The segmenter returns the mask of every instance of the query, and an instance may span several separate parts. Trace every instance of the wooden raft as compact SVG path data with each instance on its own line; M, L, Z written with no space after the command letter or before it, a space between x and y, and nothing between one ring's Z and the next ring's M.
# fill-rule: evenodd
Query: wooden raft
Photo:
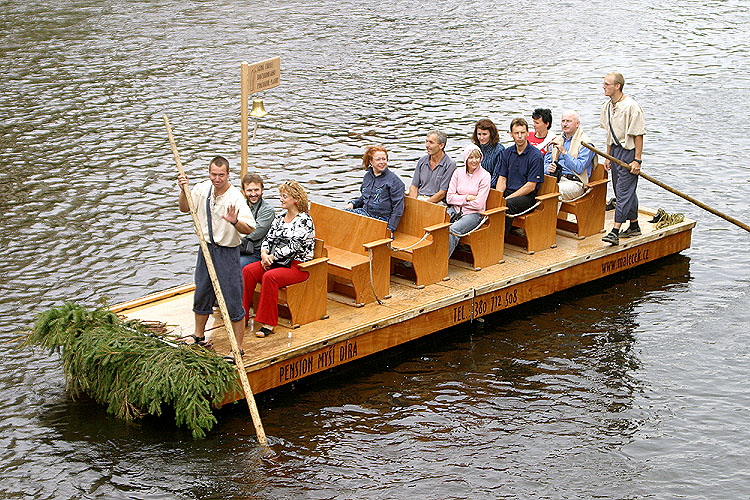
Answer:
M619 247L603 243L599 234L581 239L558 237L557 246L530 254L515 246L505 245L504 264L487 266L478 272L451 263L448 270L449 280L428 285L421 289L394 279L390 285L392 298L381 305L372 302L360 308L328 299L327 309L330 319L314 321L295 329L280 326L276 334L262 339L246 334L244 345L246 366L253 391L259 393L367 356L451 326L467 322L491 313L503 314L513 306L632 268L681 251L689 247L694 222L689 220L657 231L649 221L653 213L642 210L638 216L643 236L627 239ZM113 310L129 318L166 322L175 335L190 334L193 328L192 285L176 288L114 306ZM214 341L214 349L221 354L228 352L221 318L212 314L208 326L208 336ZM242 396L228 394L226 403ZM612 212L607 212L608 224L612 223Z

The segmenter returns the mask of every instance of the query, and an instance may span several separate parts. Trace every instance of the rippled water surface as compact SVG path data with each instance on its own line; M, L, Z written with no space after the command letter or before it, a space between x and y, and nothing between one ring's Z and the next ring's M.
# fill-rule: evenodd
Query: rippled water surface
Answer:
M396 352L354 365L330 377L266 396L258 401L274 455L259 454L246 410L238 406L220 411L220 423L205 441L194 441L165 417L127 426L90 402L69 400L58 357L16 349L13 339L40 311L70 299L91 305L129 299L192 280L195 243L189 218L176 210L175 169L160 114L169 115L185 167L194 178L204 175L207 161L217 152L239 165L239 63L281 56L283 85L263 95L268 114L250 148L250 165L269 179L269 189L289 178L302 180L315 200L337 205L357 191L362 172L357 163L364 146L378 141L389 147L391 167L408 181L428 129L439 126L449 134L447 152L457 158L478 117L489 116L504 129L512 117L550 106L556 125L563 108L577 108L594 143L603 143L603 131L597 128L603 74L616 68L626 75L625 91L641 103L648 119L643 171L747 223L750 174L746 120L750 82L750 13L745 1L605 2L393 2L81 1L0 1L0 209L0 314L3 319L0 376L0 450L3 467L1 498L603 498L743 498L750 489L749 276L750 235L645 181L638 187L642 205L682 213L698 221L690 250L627 273L519 307L484 323L453 328Z

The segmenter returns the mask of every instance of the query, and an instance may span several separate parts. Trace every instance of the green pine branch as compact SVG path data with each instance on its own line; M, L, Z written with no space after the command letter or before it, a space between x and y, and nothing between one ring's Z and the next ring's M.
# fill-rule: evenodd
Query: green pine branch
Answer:
M38 315L33 329L23 344L27 346L38 346L61 355L67 387L73 398L86 394L97 402L106 406L109 413L127 421L138 419L148 414L160 416L164 404L174 407L176 424L188 426L194 438L203 438L217 422L211 408L221 403L227 394L242 390L234 367L209 350L199 346L180 344L176 347L166 344L163 339L138 321L122 319L105 307L90 310L75 304L68 303Z

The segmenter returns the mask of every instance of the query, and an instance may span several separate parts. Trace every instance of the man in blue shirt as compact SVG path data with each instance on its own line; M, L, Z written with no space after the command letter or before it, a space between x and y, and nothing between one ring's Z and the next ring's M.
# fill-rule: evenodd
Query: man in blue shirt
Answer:
M516 118L511 121L510 133L516 145L503 150L497 170L492 175L491 185L504 194L508 209L506 213L510 215L518 214L527 210L535 204L535 197L538 185L544 181L544 157L538 149L528 143L528 123L522 118ZM508 222L506 230L511 226Z
M561 119L562 136L555 139L552 143L548 152L545 156L545 164L547 168L547 174L558 177L558 189L562 200L571 200L581 196L584 192L596 160L596 155L586 147L582 146L582 142L592 143L580 126L580 118L578 113L573 110L563 112Z

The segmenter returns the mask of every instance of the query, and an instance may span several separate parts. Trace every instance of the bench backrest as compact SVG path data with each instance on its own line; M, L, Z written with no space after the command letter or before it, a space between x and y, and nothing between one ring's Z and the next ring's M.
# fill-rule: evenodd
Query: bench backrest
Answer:
M315 225L316 237L321 238L326 246L361 254L368 254L363 244L390 237L386 221L370 218L343 210L311 202L309 211Z
M424 228L433 225L442 223L446 221L446 207L406 196L404 200L404 211L396 232L422 237L424 233Z
M556 177L547 175L545 173L544 181L540 187L539 187L537 192L537 196L541 195L546 194L557 192L557 181Z
M589 182L595 181L607 178L605 169L603 164L599 163L593 168L591 175L589 177Z
M491 188L489 192L486 204L486 209L496 208L500 207L505 206L505 201L503 195L503 193L495 189Z

